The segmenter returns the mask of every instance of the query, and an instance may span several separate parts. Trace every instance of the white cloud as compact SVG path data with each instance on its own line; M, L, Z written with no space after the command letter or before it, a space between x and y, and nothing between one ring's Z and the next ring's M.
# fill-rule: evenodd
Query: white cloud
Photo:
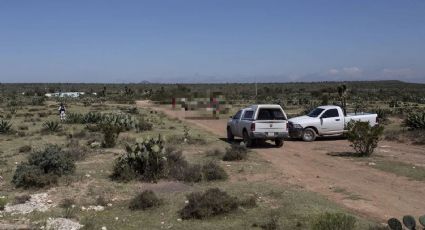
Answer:
M328 69L328 74L332 75L336 75L337 74L340 72L338 69L330 69L329 71Z
M346 74L347 75L348 75L352 76L361 74L363 72L362 69L361 69L358 67L344 67L342 70L342 72Z

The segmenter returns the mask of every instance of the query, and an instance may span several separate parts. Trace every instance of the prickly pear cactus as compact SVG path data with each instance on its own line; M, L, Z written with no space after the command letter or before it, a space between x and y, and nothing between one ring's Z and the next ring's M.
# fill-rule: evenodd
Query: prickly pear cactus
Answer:
M140 139L135 145L126 145L126 153L118 158L114 167L118 170L122 168L129 168L135 173L142 179L148 181L155 182L164 177L166 174L167 167L166 166L166 150L164 140L160 135L154 139L149 137L144 139ZM118 177L120 175L115 175Z
M388 220L388 225L391 230L403 230L401 222L397 219L396 218L392 218Z
M424 215L420 217L419 218L419 222L425 229L425 215Z
M407 215L403 217L403 224L410 230L415 230L416 228L416 222L414 217L409 215Z

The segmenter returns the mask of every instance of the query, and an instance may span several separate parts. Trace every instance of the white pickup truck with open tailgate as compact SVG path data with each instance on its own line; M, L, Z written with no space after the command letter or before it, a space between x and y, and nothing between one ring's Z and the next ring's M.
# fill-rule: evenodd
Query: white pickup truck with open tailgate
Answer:
M246 108L239 110L235 115L230 117L227 124L227 137L229 141L233 141L235 137L242 137L245 144L249 147L257 140L274 140L277 147L282 147L284 137L287 136L287 116L280 105L253 105Z

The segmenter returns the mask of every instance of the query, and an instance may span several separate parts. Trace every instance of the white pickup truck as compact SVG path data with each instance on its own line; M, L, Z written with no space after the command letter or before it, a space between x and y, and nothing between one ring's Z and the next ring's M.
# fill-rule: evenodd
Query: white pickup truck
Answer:
M338 106L319 106L306 115L302 116L296 117L289 119L288 127L289 131L289 136L292 138L301 138L305 141L314 141L317 136L338 135L342 135L346 130L346 126L351 120L367 122L372 126L375 126L377 123L377 114L365 113L356 113L358 114L351 113L344 116L343 110Z
M287 117L284 111L280 105L253 105L240 110L233 116L231 116L227 123L227 137L228 141L233 141L235 137L242 137L247 147L252 146L256 140L274 140L277 147L281 147L283 144L283 138L288 135L287 126Z

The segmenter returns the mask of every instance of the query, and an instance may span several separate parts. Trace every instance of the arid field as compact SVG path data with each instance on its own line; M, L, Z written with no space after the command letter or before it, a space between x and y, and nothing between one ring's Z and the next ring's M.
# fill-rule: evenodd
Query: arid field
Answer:
M423 84L411 84L399 82L367 82L363 83L346 83L348 91L344 96L338 93L337 87L343 83L259 84L256 96L252 84L180 85L132 84L127 85L67 84L1 84L0 133L0 229L272 229L329 229L323 226L334 224L334 229L386 229L387 220L394 217L400 220L406 215L412 215L418 222L420 216L425 215L425 130L423 126L425 115L425 88ZM376 112L384 129L376 148L371 156L359 157L346 137L322 137L311 143L286 137L283 147L278 148L267 142L247 149L239 139L231 143L226 140L226 125L228 117L247 105L264 103L281 105L290 118L304 113L314 107L323 104L339 104L342 97L346 99L349 110ZM179 102L172 108L172 98L185 98L189 101L213 98L222 98L221 110L213 115L212 110L201 106L192 109ZM45 93L59 92L87 92L79 97L45 97ZM60 102L66 106L66 119L61 121L58 114ZM414 120L418 126L412 127L409 118Z

